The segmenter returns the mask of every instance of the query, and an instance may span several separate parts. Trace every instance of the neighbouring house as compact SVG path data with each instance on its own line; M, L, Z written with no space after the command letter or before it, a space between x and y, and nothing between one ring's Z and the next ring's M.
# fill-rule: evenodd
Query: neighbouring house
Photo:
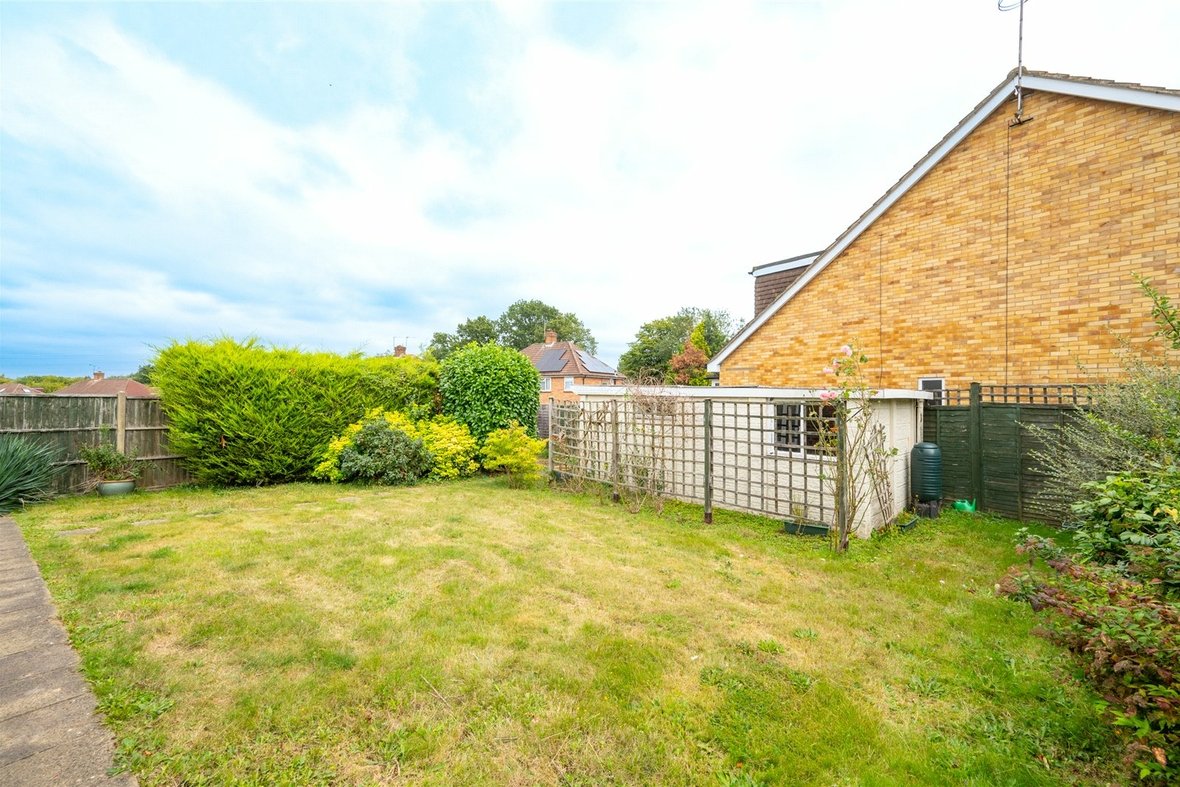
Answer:
M578 395L572 390L575 385L613 386L624 378L612 367L568 341L559 341L555 330L546 330L544 342L530 345L521 350L537 370L541 378L540 403L538 413L537 432L540 437L549 437L549 403L551 399L558 402L577 401Z
M7 382L0 385L0 395L35 395L44 393L43 389L31 387L18 382Z
M576 385L614 385L623 379L615 369L568 341L559 341L556 333L550 329L545 335L545 341L527 346L520 351L530 360L541 376L541 389L540 400L543 405L552 398L558 401L575 401L579 396L571 390Z
M823 370L840 346L853 341L870 359L871 383L882 388L936 390L966 387L971 381L1001 385L1105 381L1119 375L1122 340L1143 341L1154 332L1150 306L1133 276L1141 275L1172 294L1180 287L1180 90L1030 71L1014 72L824 251L754 268L756 316L707 365L723 386L822 386L831 382Z
M131 397L158 397L158 393L150 387L130 378L107 378L103 372L97 370L91 379L79 381L53 392L54 395L73 395L114 396L121 393Z

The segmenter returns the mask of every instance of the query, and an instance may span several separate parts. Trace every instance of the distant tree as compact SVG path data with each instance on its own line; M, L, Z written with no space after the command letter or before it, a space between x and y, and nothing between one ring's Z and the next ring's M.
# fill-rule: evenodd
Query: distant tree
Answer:
M440 362L457 349L471 343L483 344L499 342L499 330L496 322L485 316L479 316L467 320L459 325L454 333L435 332L427 349Z
M520 300L508 307L497 320L482 316L470 319L459 325L454 333L435 332L427 349L440 362L456 350L471 343L481 344L492 343L519 350L531 344L543 342L546 329L554 330L561 341L571 341L591 353L597 352L597 343L590 331L575 314L562 312L555 307L538 300Z
M590 353L597 353L597 343L590 331L575 314L562 312L556 308L539 300L519 300L508 307L497 322L500 344L518 350L531 344L543 342L546 329L555 330L560 341L571 341Z
M151 376L154 372L154 365L150 363L141 366L130 378L146 385L151 385Z
M664 381L670 384L682 385L705 386L709 384L706 365L709 359L708 346L705 336L704 322L697 324L685 343L683 351L670 359L668 371Z
M620 358L619 369L623 374L633 379L653 378L666 381L669 373L671 359L684 351L695 329L699 328L700 338L694 346L708 358L718 352L735 332L737 322L726 311L695 308L682 309L672 316L657 319L642 325L628 349Z
M32 388L40 388L46 393L50 393L73 383L87 379L86 377L71 377L55 375L27 375L16 379L17 382Z

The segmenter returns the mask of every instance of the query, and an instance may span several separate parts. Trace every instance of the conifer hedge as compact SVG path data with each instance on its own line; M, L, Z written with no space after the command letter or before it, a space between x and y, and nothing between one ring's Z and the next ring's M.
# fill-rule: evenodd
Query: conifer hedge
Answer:
M374 406L429 415L438 410L438 363L415 357L365 357L260 346L255 340L240 342L227 338L210 342L175 342L157 352L153 382L160 389L163 407L169 420L171 448L184 456L190 469L201 482L230 485L279 483L307 479L329 441Z

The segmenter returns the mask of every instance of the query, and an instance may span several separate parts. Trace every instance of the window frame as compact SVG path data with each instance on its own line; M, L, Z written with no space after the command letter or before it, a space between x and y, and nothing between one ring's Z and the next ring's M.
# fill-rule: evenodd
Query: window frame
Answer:
M834 444L824 445L821 426L828 423L833 431L836 427L837 409L835 403L809 400L805 401L774 401L772 440L774 450L779 454L822 458L833 456Z
M946 392L945 377L938 377L930 376L928 377L918 377L918 390L934 394L934 396L932 400L934 404L944 404L946 400L945 392ZM924 387L926 383L937 383L938 389Z
M541 384L540 391L543 393L552 392L552 377L543 376L541 379Z

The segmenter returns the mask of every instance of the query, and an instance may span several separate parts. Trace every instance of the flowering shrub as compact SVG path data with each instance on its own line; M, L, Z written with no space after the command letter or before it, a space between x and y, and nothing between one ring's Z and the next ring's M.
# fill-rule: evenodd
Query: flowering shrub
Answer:
M514 422L510 427L492 431L486 438L482 452L484 469L490 471L502 470L507 473L510 485L515 486L523 486L540 478L541 470L538 460L540 452L546 447L546 440L531 438L520 424Z
M1047 609L1054 612L1041 633L1072 651L1080 660L1088 678L1102 696L1104 707L1115 727L1127 741L1127 759L1141 779L1169 784L1180 777L1180 607L1154 593L1150 584L1126 578L1115 567L1078 564L1051 540L1033 536L1027 537L1017 552L1043 559L1055 573L1048 578L1014 567L998 586L1000 594L1028 602L1037 610Z
M883 425L874 419L871 399L877 392L869 386L865 371L869 358L849 343L840 348L839 353L823 371L834 376L836 384L833 389L823 391L818 395L823 404L834 409L836 417L822 419L818 433L827 446L837 449L838 456L834 468L823 470L823 481L835 499L843 501L843 512L838 511L830 532L834 549L839 552L847 550L851 532L865 508L875 503L886 520L893 516L894 502L891 472L892 460L899 452L888 444L888 436ZM839 443L841 429L845 434L844 444Z
M354 441L366 424L379 421L415 440L420 440L433 459L427 476L433 480L443 480L470 476L479 469L475 459L479 450L476 441L465 426L447 417L437 416L431 419L415 421L403 413L376 408L366 412L364 419L346 427L344 431L330 441L313 473L314 478L336 482L342 480L341 459L345 451Z

